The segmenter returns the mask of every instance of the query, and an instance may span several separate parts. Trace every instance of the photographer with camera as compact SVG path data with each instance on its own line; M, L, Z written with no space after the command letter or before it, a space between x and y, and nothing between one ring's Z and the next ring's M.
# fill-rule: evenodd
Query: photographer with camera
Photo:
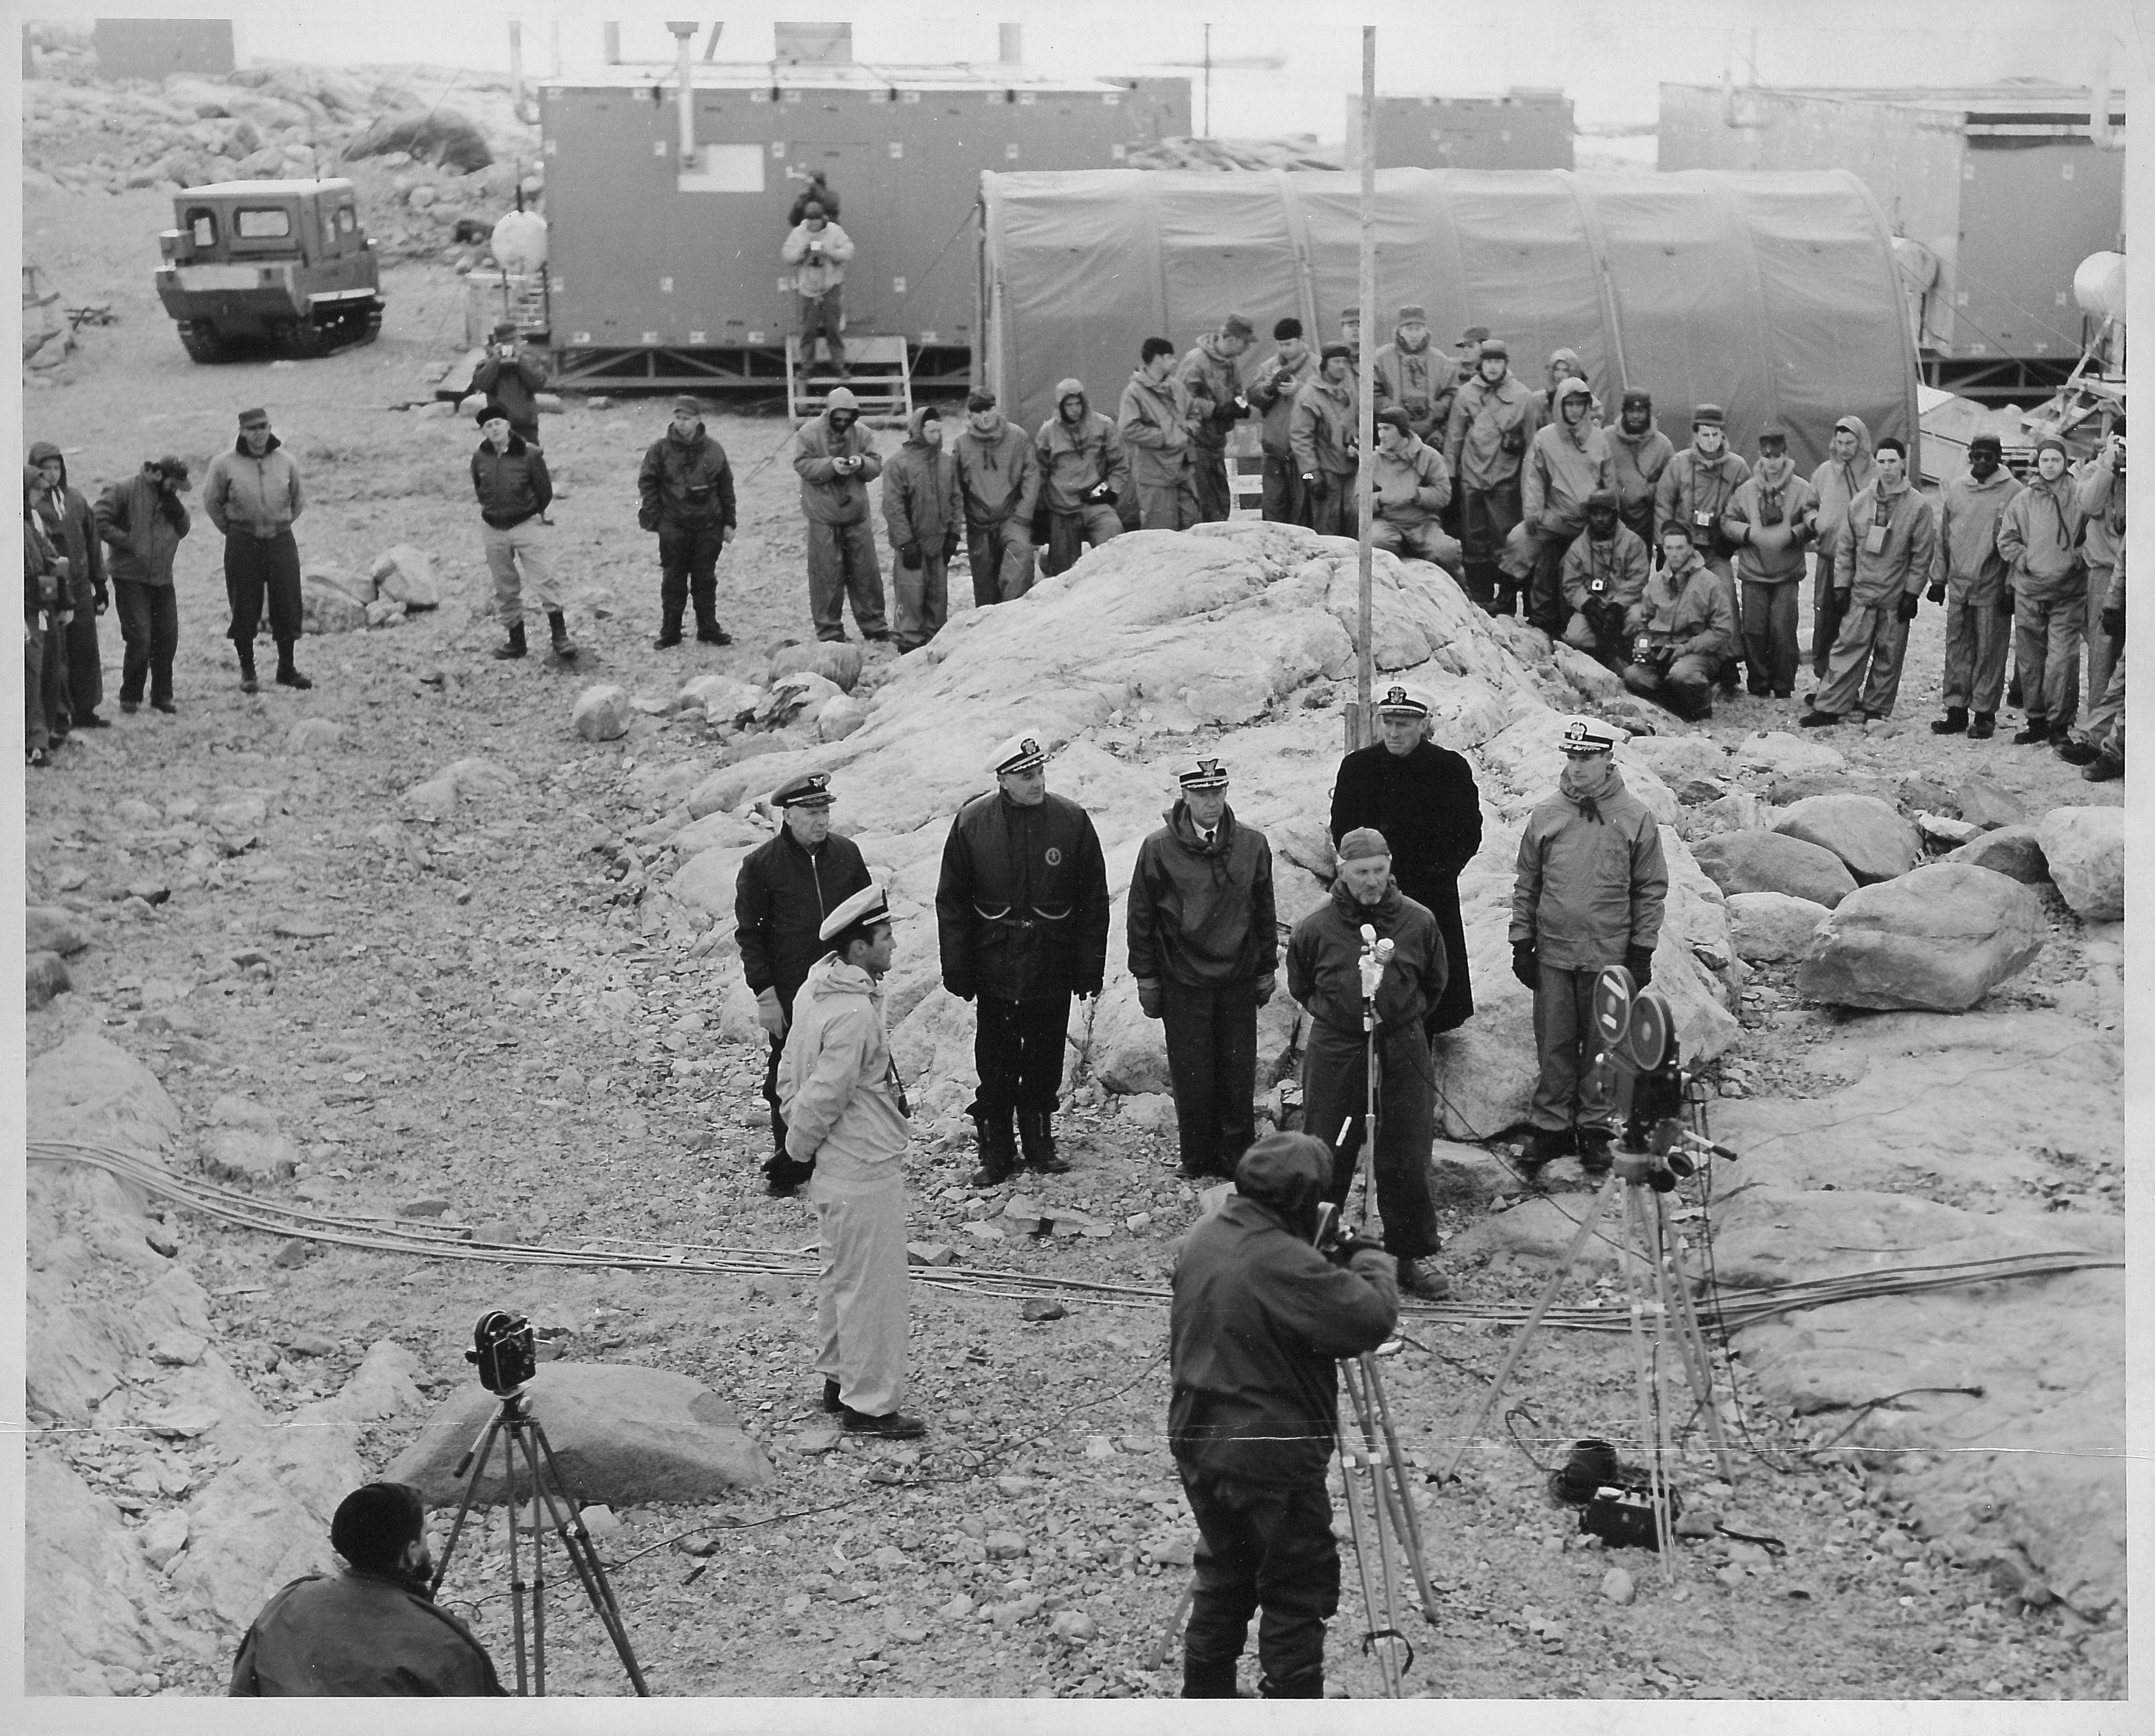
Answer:
M337 1575L310 1574L284 1586L262 1609L242 1640L228 1689L230 1697L367 1697L500 1696L505 1693L486 1652L462 1621L435 1605L430 1583L434 1571L421 1493L408 1483L376 1483L356 1490L339 1504L332 1521L330 1542L347 1565Z
M1190 436L1194 484L1198 498L1198 522L1224 522L1231 515L1232 504L1226 458L1226 444L1235 422L1251 415L1253 404L1244 387L1237 362L1255 341L1255 327L1240 313L1229 313L1217 332L1201 335L1177 366L1176 374L1189 391L1193 412Z
M1649 985L1667 894L1668 876L1658 826L1644 804L1627 791L1613 761L1614 750L1629 736L1599 719L1570 719L1560 743L1565 760L1557 790L1531 812L1520 841L1509 934L1515 977L1533 993L1538 1073L1521 1162L1530 1175L1554 1158L1576 1151L1584 1169L1596 1175L1610 1168L1615 1102L1610 1082L1593 1068L1599 1045L1592 1001L1598 974L1609 965L1625 965L1640 989ZM1715 586L1712 576L1693 572L1696 585Z
M1692 444L1676 453L1662 474L1656 491L1656 534L1673 519L1688 525L1695 551L1725 590L1732 622L1742 621L1732 558L1733 546L1722 529L1738 489L1751 475L1748 463L1727 446L1726 414L1719 405L1702 402L1693 410ZM1733 692L1738 684L1737 665L1731 660L1720 673L1721 684Z
M811 198L802 203L802 218L781 245L782 261L796 268L795 284L801 317L800 361L804 370L811 363L819 335L826 344L833 371L841 380L851 377L843 343L842 286L845 264L854 257L855 245L847 233L831 219L822 202Z
M1266 521L1307 525L1310 521L1290 443L1290 425L1296 395L1316 374L1319 360L1303 337L1301 320L1290 315L1276 321L1272 334L1278 350L1259 366L1246 392L1249 401L1262 418L1260 438L1262 453L1262 517Z
M1368 1068L1374 1062L1376 1131L1369 1162L1387 1250L1396 1258L1399 1288L1426 1300L1440 1299L1449 1292L1448 1280L1420 1263L1440 1249L1427 1169L1434 1133L1434 1076L1426 1027L1447 985L1447 959L1435 915L1401 892L1393 876L1390 848L1383 834L1366 827L1350 831L1338 842L1338 872L1327 901L1298 924L1288 943L1287 965L1288 993L1311 1015L1302 1077L1304 1128L1334 1150L1334 1169L1324 1196L1343 1204L1349 1193L1356 1153L1369 1143L1364 1117L1369 1098Z
M1571 615L1563 633L1564 642L1589 653L1613 671L1620 673L1629 658L1629 614L1644 594L1652 561L1645 544L1622 520L1619 495L1610 489L1600 489L1587 497L1584 531L1566 550L1559 571L1559 586Z
M1324 1145L1307 1134L1271 1134L1252 1145L1235 1166L1236 1192L1191 1230L1171 1278L1170 1431L1173 1455L1205 1546L1195 1559L1190 1618L1185 1635L1184 1698L1231 1698L1250 1619L1259 1611L1260 1697L1322 1698L1325 1621L1337 1611L1340 1571L1326 1478L1338 1429L1337 1361L1375 1349L1395 1328L1399 1301L1388 1255L1349 1235L1322 1252L1315 1246L1332 1165Z
M903 1160L909 1138L909 1107L889 1051L883 985L894 954L890 914L883 889L873 884L842 903L820 927L828 951L811 969L795 1002L796 1018L783 1057L781 1089L789 1157L810 1170L806 1194L816 1213L820 1247L816 1368L824 1376L823 1409L838 1415L845 1431L891 1439L919 1438L926 1425L898 1410L906 1381L907 1286Z
M486 354L473 372L470 391L502 406L508 412L511 432L530 446L540 446L537 397L547 381L543 366L525 350L520 330L513 322L503 321L494 325Z
M1630 660L1621 673L1627 689L1661 703L1680 717L1696 720L1711 717L1712 686L1721 672L1735 663L1739 650L1736 621L1726 585L1698 556L1690 525L1673 517L1660 527L1663 565L1651 574L1628 613L1626 627L1631 637Z

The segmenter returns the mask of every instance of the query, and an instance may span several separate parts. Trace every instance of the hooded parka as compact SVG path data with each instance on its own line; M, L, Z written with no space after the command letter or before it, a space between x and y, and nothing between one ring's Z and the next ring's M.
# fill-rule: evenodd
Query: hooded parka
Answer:
M1226 808L1208 846L1185 802L1180 799L1163 816L1165 825L1145 837L1136 857L1126 912L1129 970L1140 982L1170 977L1190 987L1215 988L1272 974L1277 969L1277 945L1271 847L1262 832L1239 823Z
M993 432L984 434L974 427L971 415L951 446L968 528L977 529L1012 524L1028 533L1039 486L1039 465L1031 442L997 409L985 413L993 417Z

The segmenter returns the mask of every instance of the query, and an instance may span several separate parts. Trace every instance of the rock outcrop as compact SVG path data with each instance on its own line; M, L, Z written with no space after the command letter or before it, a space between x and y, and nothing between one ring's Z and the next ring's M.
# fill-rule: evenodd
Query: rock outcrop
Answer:
M1774 822L1775 831L1827 849L1840 858L1859 884L1870 884L1905 873L1922 856L1922 840L1916 828L1889 803L1875 796L1847 793L1813 796L1795 802Z
M2050 876L2067 904L2086 922L2121 921L2125 913L2125 809L2119 806L2060 807L2045 814L2038 827L2039 840Z
M1693 848L1697 863L1726 896L1748 892L1772 892L1833 908L1856 888L1856 881L1839 857L1821 847L1777 831L1743 830L1719 833L1700 840Z
M1810 942L1797 975L1797 990L1809 998L1847 1006L1958 1011L1973 1006L1993 987L2026 966L2041 950L2047 932L2040 901L2026 887L1988 868L1937 863L1850 894L1831 911Z

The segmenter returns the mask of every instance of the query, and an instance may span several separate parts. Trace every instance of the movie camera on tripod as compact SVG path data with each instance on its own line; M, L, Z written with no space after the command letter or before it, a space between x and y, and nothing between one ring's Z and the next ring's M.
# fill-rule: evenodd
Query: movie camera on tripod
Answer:
M1671 1005L1658 989L1639 990L1628 970L1613 965L1600 972L1594 991L1593 1014L1602 1050L1595 1065L1612 1074L1623 1150L1654 1160L1644 1179L1656 1193L1671 1192L1677 1180L1695 1175L1702 1160L1715 1155L1733 1162L1740 1154L1709 1139L1705 1130L1706 1093L1699 1078L1682 1067Z

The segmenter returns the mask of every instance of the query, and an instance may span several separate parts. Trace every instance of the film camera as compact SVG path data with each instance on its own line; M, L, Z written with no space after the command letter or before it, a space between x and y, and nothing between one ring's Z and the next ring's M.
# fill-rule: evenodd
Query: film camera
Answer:
M1710 1155L1736 1160L1740 1154L1707 1138L1703 1130L1705 1093L1696 1076L1682 1067L1672 1007L1659 990L1639 990L1628 970L1612 965L1600 973L1594 993L1594 1017L1603 1048L1596 1064L1614 1073L1617 1109L1623 1124L1621 1150L1651 1161L1646 1180L1657 1192L1671 1192L1678 1180L1695 1174L1700 1159Z
M473 1346L465 1352L465 1360L475 1366L481 1383L488 1390L501 1396L516 1393L535 1376L537 1365L535 1333L526 1317L497 1308L482 1314L475 1326Z

